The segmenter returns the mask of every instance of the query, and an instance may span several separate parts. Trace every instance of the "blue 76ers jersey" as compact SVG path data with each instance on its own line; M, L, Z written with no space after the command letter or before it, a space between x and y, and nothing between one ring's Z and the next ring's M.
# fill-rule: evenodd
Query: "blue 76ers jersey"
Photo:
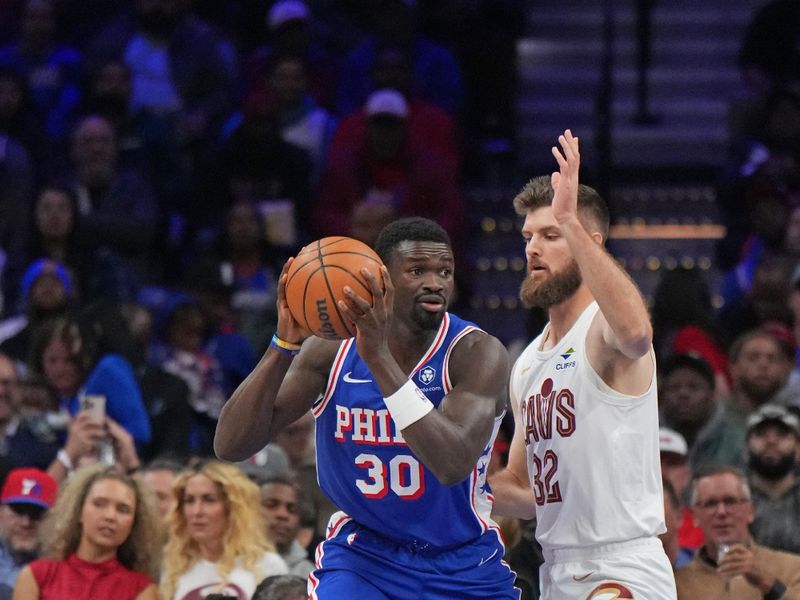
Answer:
M463 544L496 527L490 518L492 499L485 475L492 447L502 416L496 419L492 433L475 467L465 480L452 486L443 486L413 453L395 426L372 374L356 352L355 340L351 338L343 342L336 356L325 393L313 407L316 422L317 472L320 486L335 504L360 524L400 544L411 543L441 548ZM453 348L465 335L480 330L474 325L447 312L432 344L409 376L437 408L452 386L448 370L448 359Z

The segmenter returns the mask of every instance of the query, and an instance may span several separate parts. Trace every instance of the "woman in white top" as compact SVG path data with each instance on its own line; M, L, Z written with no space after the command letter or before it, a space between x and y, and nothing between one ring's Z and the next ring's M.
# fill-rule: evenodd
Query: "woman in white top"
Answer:
M210 593L221 593L243 600L249 600L261 580L268 576L287 573L287 567L265 536L259 510L260 500L258 487L247 478L238 467L217 461L207 461L199 464L181 473L175 481L172 491L175 500L169 518L169 540L165 548L161 585L161 597L166 600L186 600L205 596Z

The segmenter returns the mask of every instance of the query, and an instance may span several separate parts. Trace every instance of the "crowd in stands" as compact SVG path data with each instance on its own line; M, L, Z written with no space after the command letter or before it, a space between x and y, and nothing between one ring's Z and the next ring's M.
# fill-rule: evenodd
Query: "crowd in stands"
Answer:
M313 238L347 234L371 244L384 224L401 215L435 218L451 235L459 259L469 233L462 182L479 175L481 150L513 137L514 40L521 32L522 0L327 2L320 0L231 1L137 0L127 3L57 0L0 1L0 480L0 598L38 598L44 591L71 598L73 585L91 586L95 597L183 599L210 592L264 600L303 599L315 549L335 508L317 486L311 413L282 432L267 448L237 466L213 461L212 438L221 407L264 352L275 328L276 279L284 260ZM676 570L680 600L694 600L719 584L742 594L778 579L791 591L800 589L800 335L800 63L795 45L800 19L797 2L775 0L757 14L743 42L740 62L749 97L732 108L732 150L718 194L727 230L715 265L725 274L720 288L713 290L700 269L666 270L652 303L659 382L667 533L662 540ZM498 518L524 598L536 598L540 556L532 523ZM747 574L719 575L721 515L755 558ZM514 425L505 421L498 435L490 471L504 462ZM87 411L86 398L103 397L104 416Z

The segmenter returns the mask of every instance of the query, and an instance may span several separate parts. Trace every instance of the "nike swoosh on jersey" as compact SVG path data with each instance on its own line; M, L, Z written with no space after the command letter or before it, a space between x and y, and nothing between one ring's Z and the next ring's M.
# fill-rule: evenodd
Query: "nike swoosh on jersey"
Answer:
M359 379L351 377L351 372L347 372L343 377L343 381L347 383L361 384L362 383L371 383L372 380L363 379Z
M581 582L585 580L591 576L594 572L595 571L592 571L582 576L577 576L573 575L572 577L574 581L579 582Z
M495 549L495 550L489 557L481 559L478 566L480 567L481 566L493 558L497 553L497 549Z

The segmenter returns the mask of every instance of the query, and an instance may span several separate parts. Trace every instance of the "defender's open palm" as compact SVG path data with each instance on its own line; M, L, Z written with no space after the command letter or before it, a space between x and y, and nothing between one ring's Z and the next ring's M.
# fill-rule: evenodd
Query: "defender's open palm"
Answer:
M562 150L560 150L554 145L551 150L561 170L551 173L551 184L554 191L554 197L552 203L552 208L554 216L558 222L562 223L577 216L577 197L578 191L580 159L578 138L573 136L568 128L558 139Z

